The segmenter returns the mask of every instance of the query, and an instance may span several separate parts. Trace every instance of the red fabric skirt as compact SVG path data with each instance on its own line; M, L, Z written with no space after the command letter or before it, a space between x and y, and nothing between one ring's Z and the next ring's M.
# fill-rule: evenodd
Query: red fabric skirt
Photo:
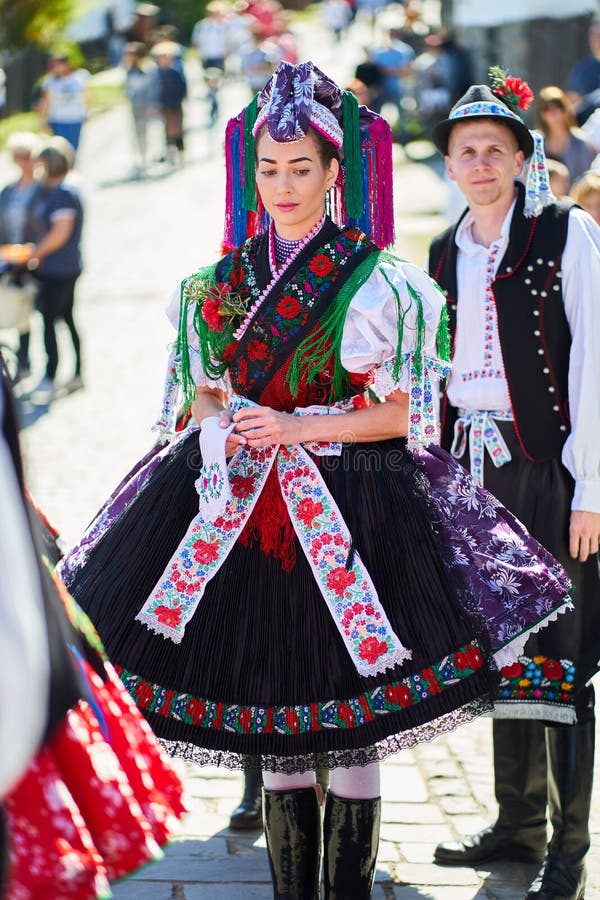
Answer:
M88 696L69 711L54 734L33 760L22 779L4 801L10 839L10 872L6 900L47 900L51 898L86 900L110 896L109 882L125 876L146 863L161 856L160 846L166 844L185 808L181 782L165 758L153 733L124 689L111 665L106 663L104 681L87 663L82 661L89 688Z

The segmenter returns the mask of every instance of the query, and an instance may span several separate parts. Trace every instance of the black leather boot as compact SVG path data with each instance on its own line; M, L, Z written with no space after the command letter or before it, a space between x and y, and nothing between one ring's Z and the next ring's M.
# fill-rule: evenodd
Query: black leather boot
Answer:
M548 749L549 786L548 795L553 833L543 866L527 893L527 900L582 900L585 890L585 868L584 859L590 845L589 820L592 793L595 737L595 723L593 719L572 726L554 727L548 729L547 745Z
M498 818L495 824L463 840L445 842L438 845L434 853L435 862L442 865L474 866L497 859L527 862L541 862L546 845L546 815L547 791L545 729L543 723L526 720L495 720L493 726L494 749L495 792L499 808Z
M230 819L229 828L237 830L263 829L262 809L262 775L261 771L247 770L244 774L244 792L240 803L232 813Z
M320 891L321 847L321 816L316 790L312 787L291 791L268 791L263 788L263 816L268 855L274 890L274 900L318 900Z
M324 826L324 868L325 900L370 900L373 886L379 840L381 812L381 802L380 798L365 800L351 800L340 798L329 792L325 807Z

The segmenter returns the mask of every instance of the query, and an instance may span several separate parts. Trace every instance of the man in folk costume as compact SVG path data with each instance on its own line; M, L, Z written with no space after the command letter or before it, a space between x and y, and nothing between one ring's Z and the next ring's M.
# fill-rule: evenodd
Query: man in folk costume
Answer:
M446 294L453 346L453 366L443 401L442 445L471 470L472 475L506 505L566 568L574 584L575 616L560 620L530 639L517 663L504 667L493 728L496 796L500 810L495 824L464 840L440 844L434 853L437 863L467 865L504 858L545 862L526 896L532 900L578 900L583 897L594 756L594 693L589 681L597 669L600 646L600 587L597 568L600 527L600 305L596 294L600 276L600 231L589 215L568 201L556 202L550 191L540 137L527 129L519 113L534 97L527 85L496 67L490 70L492 86L473 85L432 133L437 148L445 157L447 171L466 197L469 206L458 222L431 243L430 271ZM546 804L554 833L546 848ZM527 158L530 162L525 184L518 180ZM508 582L497 590L513 591Z

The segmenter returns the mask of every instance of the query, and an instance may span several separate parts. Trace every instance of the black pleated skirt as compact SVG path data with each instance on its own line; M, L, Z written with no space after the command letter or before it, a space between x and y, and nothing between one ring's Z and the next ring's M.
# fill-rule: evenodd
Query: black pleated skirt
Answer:
M363 764L435 735L490 708L499 677L485 639L467 611L463 587L449 563L425 486L403 440L344 447L341 457L321 461L321 473L346 522L395 633L412 652L412 658L379 676L359 676L327 607L299 543L294 571L285 572L279 561L265 556L258 548L236 545L208 587L179 644L154 633L135 618L154 588L199 508L194 484L200 465L196 433L192 433L162 460L146 484L95 545L85 565L74 572L68 588L93 621L126 686L160 738L173 753L202 762L241 766L241 756L254 756L263 767L288 773L312 767Z

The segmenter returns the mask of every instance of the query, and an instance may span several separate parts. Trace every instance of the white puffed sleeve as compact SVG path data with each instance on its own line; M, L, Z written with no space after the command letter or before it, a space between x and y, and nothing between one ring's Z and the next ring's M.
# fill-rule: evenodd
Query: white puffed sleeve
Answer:
M199 339L194 326L194 310L191 304L184 308L185 297L182 301L185 279L173 290L166 304L166 315L176 332L179 333L180 317L182 313L186 315L187 348L189 355L189 363L192 380L197 387L209 386L228 392L229 386L227 375L217 381L210 380L204 372L200 352ZM179 407L183 400L181 389L182 379L180 357L174 345L168 359L165 378L161 411L152 429L166 438L173 435Z
M420 444L433 442L437 435L437 418L432 393L432 380L446 376L450 370L447 360L438 358L437 343L445 324L445 300L441 291L423 270L407 262L382 261L356 293L349 306L344 326L341 348L341 363L347 372L362 374L372 371L374 376L374 390L382 398L399 389L410 394L409 441Z

